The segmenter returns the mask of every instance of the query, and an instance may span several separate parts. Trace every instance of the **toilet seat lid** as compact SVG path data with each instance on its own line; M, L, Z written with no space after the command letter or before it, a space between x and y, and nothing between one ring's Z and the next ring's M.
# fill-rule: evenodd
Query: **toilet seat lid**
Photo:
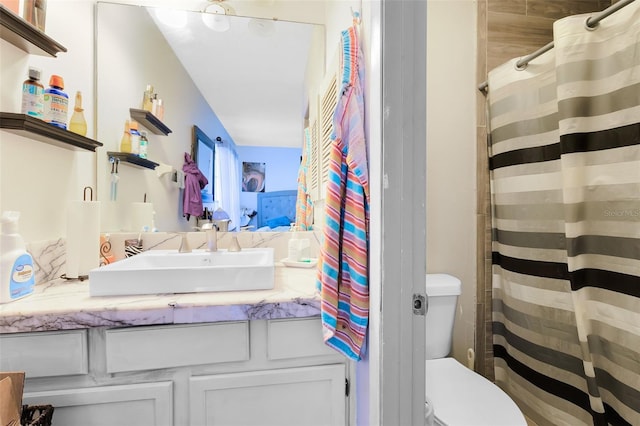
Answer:
M513 400L501 389L496 385L480 375L465 367L452 357L426 360L426 394L433 405L435 416L439 421L450 426L480 425L493 426L508 426L527 425L525 418Z

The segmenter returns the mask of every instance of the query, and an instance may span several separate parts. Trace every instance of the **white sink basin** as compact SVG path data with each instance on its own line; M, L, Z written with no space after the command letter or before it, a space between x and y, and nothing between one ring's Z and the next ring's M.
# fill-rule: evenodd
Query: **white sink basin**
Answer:
M273 248L246 248L239 252L194 250L190 253L180 253L176 250L151 250L89 271L89 288L90 296L107 296L176 293L235 291L272 289L274 285L274 255Z

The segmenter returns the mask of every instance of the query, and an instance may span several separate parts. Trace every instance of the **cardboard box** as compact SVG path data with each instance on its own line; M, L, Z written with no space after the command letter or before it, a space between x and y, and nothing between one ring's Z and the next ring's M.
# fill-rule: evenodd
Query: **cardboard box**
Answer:
M6 9L17 15L41 31L45 33L46 13L46 7L47 5L46 0L0 0L0 4Z
M23 15L22 14L23 0L0 0L0 4L2 4L6 8L15 14L19 16Z
M0 372L0 425L20 425L20 420L25 376L25 372Z

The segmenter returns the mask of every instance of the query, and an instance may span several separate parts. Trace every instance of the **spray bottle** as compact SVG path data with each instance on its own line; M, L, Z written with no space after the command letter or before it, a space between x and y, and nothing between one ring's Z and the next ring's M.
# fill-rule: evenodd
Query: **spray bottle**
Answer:
M20 213L15 211L6 211L2 214L1 223L2 227L0 237L0 304L10 302L32 294L34 290L35 280L35 273L33 265L33 258L27 251L23 240L18 231L18 222Z

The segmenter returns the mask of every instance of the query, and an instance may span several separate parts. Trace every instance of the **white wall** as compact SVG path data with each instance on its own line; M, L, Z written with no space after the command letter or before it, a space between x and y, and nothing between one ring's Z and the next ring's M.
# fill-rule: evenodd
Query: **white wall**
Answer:
M453 356L466 363L466 349L474 347L476 283L476 138L475 131L476 1L472 0L435 0L427 2L427 14L427 273L448 273L461 279L463 284L454 330Z

